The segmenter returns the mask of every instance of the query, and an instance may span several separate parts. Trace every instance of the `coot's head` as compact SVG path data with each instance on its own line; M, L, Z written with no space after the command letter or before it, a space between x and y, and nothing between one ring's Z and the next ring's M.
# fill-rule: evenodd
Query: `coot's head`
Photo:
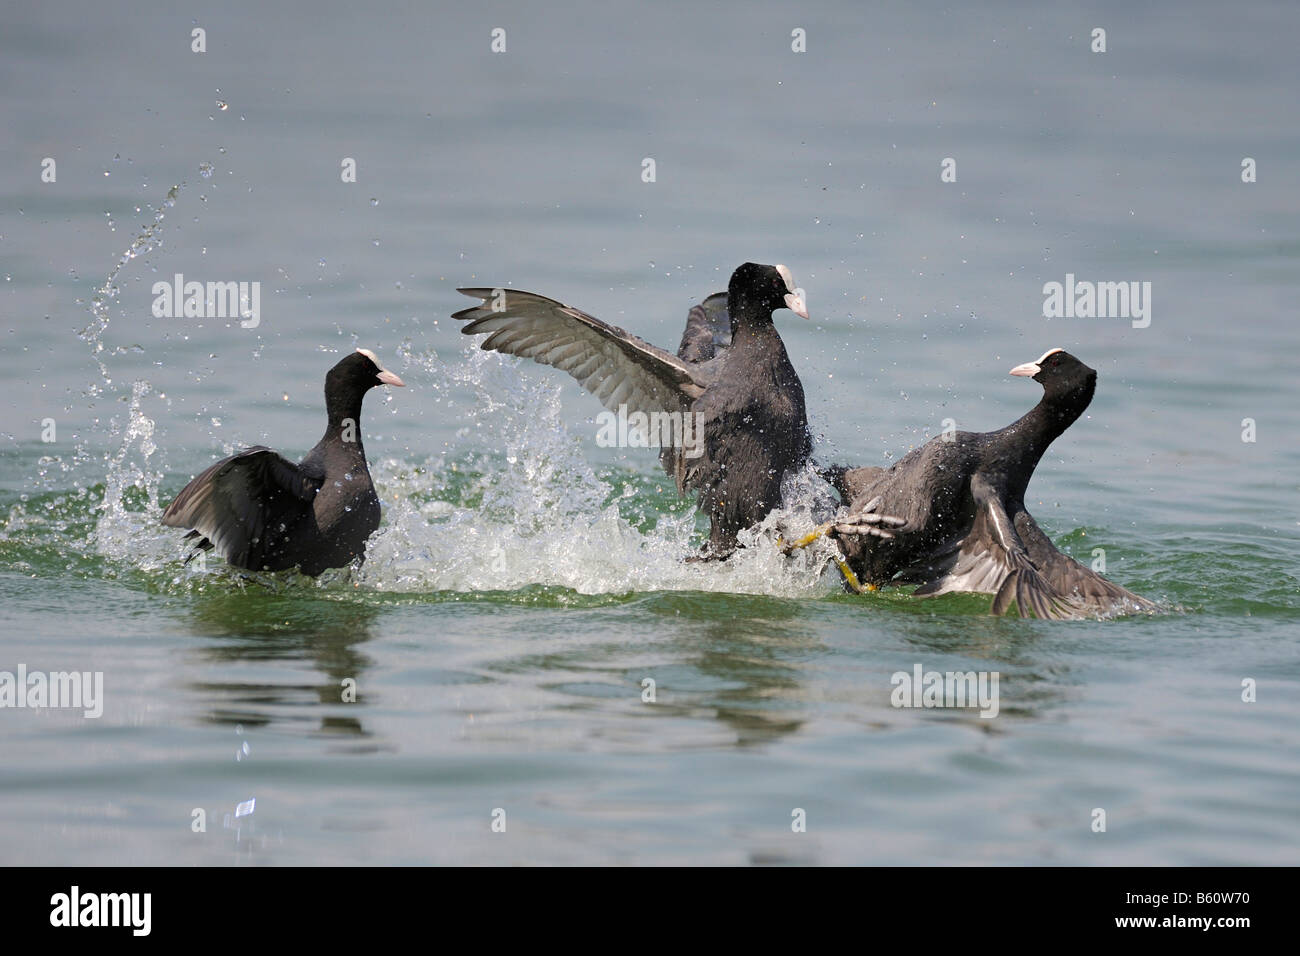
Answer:
M358 348L355 352L342 359L327 373L325 388L327 398L332 395L361 394L376 385L404 386L403 382L398 376L382 367L374 353L366 349Z
M735 270L730 280L728 290L729 307L734 314L738 311L737 306L743 304L741 311L751 311L755 317L770 316L773 311L786 308L805 319L809 318L802 291L796 287L790 270L784 265L765 265L753 263L746 263Z
M1085 395L1090 398L1096 383L1097 372L1069 353L1060 348L1047 350L1038 360L1015 367L1010 371L1010 375L1030 377L1044 386L1045 397L1049 399L1071 395Z

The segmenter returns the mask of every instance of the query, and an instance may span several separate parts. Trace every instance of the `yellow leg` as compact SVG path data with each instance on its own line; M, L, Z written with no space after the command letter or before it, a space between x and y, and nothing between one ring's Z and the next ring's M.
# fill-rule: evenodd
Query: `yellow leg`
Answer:
M877 590L876 586L870 584L862 585L856 575L839 553L837 544L834 560L843 577L852 590L859 594ZM779 540L778 544L787 555L796 549L801 549L810 545L820 538L826 536L835 523L831 522L820 526L791 544L786 544L783 540Z
M785 543L783 539L778 540L778 544L787 555L793 550L805 548L827 534L832 527L832 523L825 523L791 544Z
M873 584L862 585L856 575L841 556L837 554L834 559L842 575L847 583L855 592L859 594L877 590Z

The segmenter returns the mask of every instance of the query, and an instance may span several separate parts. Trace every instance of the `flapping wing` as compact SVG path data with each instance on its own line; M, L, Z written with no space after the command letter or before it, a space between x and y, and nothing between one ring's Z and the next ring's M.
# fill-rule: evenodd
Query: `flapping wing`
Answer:
M607 324L583 312L546 297L523 291L467 288L457 290L484 303L458 312L451 317L468 323L461 329L464 334L489 333L480 348L521 356L566 371L613 412L625 404L630 412L681 412L703 392L705 385L682 360L623 330Z
M681 360L691 365L699 365L717 358L732 342L732 323L727 309L728 293L722 292L713 294L689 310L686 325L677 353ZM703 463L698 455L693 458L687 455L687 449L675 446L665 446L660 454L661 465L674 480L679 494L683 495L697 484Z
M732 344L732 323L727 307L729 294L722 292L713 294L689 310L686 327L677 354L685 362L695 364L710 361Z
M255 446L214 464L190 482L163 513L162 522L165 526L194 529L187 538L200 537L195 547L205 550L216 547L231 565L261 571L286 532L311 511L313 501L323 482L323 475L311 475L267 447Z
M916 596L930 596L957 591L995 594L991 613L998 615L1006 613L1014 601L1021 617L1034 616L1041 619L1065 619L1085 616L1089 609L1084 601L1060 591L1039 571L1002 503L997 489L980 473L970 479L976 511L971 529L961 542L955 559L945 572L924 584L914 592Z
M1158 609L1156 604L1104 578L1057 549L1028 512L1022 509L1014 517L1014 525L1034 565L1056 592L1084 602L1093 611L1104 613L1116 610L1154 611Z

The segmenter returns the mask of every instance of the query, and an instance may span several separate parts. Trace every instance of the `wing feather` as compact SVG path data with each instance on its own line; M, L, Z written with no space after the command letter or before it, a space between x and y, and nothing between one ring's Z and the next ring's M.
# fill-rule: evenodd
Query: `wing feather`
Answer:
M314 499L323 482L323 476L310 474L267 447L255 446L215 463L187 484L163 513L162 522L165 526L192 529L185 539L200 537L196 547L216 548L230 564L258 571L267 565L277 544L297 522L311 513Z
M712 295L689 310L686 327L677 353L682 360L692 364L706 362L714 358L731 344L733 331L728 308L728 293L723 292Z
M451 317L465 322L463 334L489 333L479 346L484 349L527 358L568 372L613 412L625 403L631 411L683 411L702 394L706 385L683 360L619 328L603 322L579 310L543 296L518 290L502 290L498 305L498 289L468 288L457 290L483 303L456 313Z
M1095 610L1105 612L1121 609L1127 610L1154 611L1158 609L1156 604L1108 580L1057 549L1027 511L1020 509L1014 517L1015 527L1034 565L1056 591L1082 601Z
M954 558L947 569L918 588L914 594L923 597L958 591L995 594L991 613L998 615L1006 613L1014 602L1021 617L1033 616L1042 619L1082 618L1091 610L1085 601L1060 591L1040 573L1019 535L1001 500L998 490L980 473L971 478L971 492L977 510L970 530L961 541Z

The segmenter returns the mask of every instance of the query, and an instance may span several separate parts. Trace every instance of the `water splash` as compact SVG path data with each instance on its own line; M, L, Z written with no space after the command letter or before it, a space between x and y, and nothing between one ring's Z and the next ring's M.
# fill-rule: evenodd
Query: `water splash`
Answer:
M814 547L787 559L776 546L779 532L801 533L832 507L827 490L810 471L787 482L786 506L741 540L744 547L726 562L686 563L704 538L692 502L675 499L668 479L654 471L652 457L642 470L598 468L587 459L583 442L566 427L560 407L561 383L543 374L526 374L511 360L470 347L446 364L431 351L416 352L408 341L399 350L405 376L419 382L424 398L463 420L455 449L424 459L378 458L371 467L385 507L384 524L369 544L366 562L360 567L327 574L315 583L289 575L246 575L215 561L211 572L200 563L182 568L178 534L160 525L159 489L164 472L155 463L154 423L143 408L152 386L146 381L133 382L126 422L112 421L108 430L118 449L104 456L103 494L88 545L114 566L167 575L167 585L183 588L261 583L274 589L296 586L386 592L457 592L512 591L540 586L569 589L582 594L617 594L663 590L727 591L796 597L827 593L836 583L825 571L832 546ZM113 388L104 344L121 272L131 261L160 248L163 222L183 186L176 186L117 262L91 301L92 320L82 332L101 377L86 390L90 402ZM467 409L456 408L465 392L474 396ZM79 445L78 460L90 460Z
M473 395L455 452L414 464L387 457L371 464L385 507L385 525L371 540L365 564L352 576L353 585L381 591L512 591L534 586L568 588L583 594L614 594L666 590L726 591L795 597L827 593L835 583L824 575L830 545L786 558L776 545L778 529L807 530L830 503L829 492L810 470L786 483L787 506L742 539L747 546L726 562L685 562L698 550L702 536L693 505L661 493L666 477L621 470L602 476L585 456L584 444L567 430L559 402L561 384L541 376L524 376L511 360L473 349L456 364L442 364L436 356L405 354L404 373L450 402L450 392L467 388Z
M102 383L92 383L86 394L92 400L103 392L103 385L111 385L108 369L100 357L104 350L103 336L110 324L109 312L120 291L116 283L117 277L124 267L138 257L154 251L162 244L162 225L167 211L174 206L180 191L184 186L184 182L171 188L149 224L145 226L119 258L101 286L96 289L91 301L92 321L78 333L80 338L91 346L92 356L98 365Z
M158 497L163 472L150 468L151 460L157 450L154 440L155 422L143 412L143 399L152 392L149 383L142 380L133 384L127 422L119 428L115 421L111 437L120 437L120 447L111 457L104 481L104 492L90 541L98 553L115 561L129 563L141 570L159 569L176 558L178 549L174 537L158 524L161 512Z
M509 592L542 586L590 595L672 590L713 591L804 597L828 594L838 585L826 570L832 546L824 542L789 559L780 553L777 537L806 531L833 506L827 489L810 469L786 482L786 506L741 539L746 546L725 562L687 563L705 537L691 501L677 500L666 477L646 469L599 469L588 460L583 442L567 429L560 404L561 384L540 375L525 375L507 358L473 349L446 365L433 353L416 354L408 345L399 350L404 378L465 422L453 449L425 458L372 457L371 469L385 507L383 527L371 538L363 565L328 573L315 582L293 574L247 575L213 558L210 565L182 566L179 534L159 524L162 471L155 466L154 421L143 412L149 383L134 383L127 421L111 433L121 444L107 460L104 490L90 544L110 563L165 577L157 583L168 589L261 585L272 590L315 588L336 592L457 593ZM467 407L458 408L466 392L473 396Z
M155 422L144 413L143 400L152 390L147 380L133 382L125 424L115 417L108 424L110 440L121 438L116 452L105 454L101 460L108 464L103 478L104 492L90 544L99 553L116 560L126 560L144 569L160 566L168 555L162 549L164 538L159 531L158 487L163 473L151 467L151 460L157 449L153 439ZM92 320L78 335L91 348L91 355L99 371L99 381L90 383L84 392L92 408L98 398L114 388L105 353L104 336L111 323L111 310L119 295L118 276L129 263L160 248L162 227L168 210L172 208L184 184L171 187L150 222L143 227L120 257L91 299ZM76 446L74 461L81 466L95 458L85 439Z

